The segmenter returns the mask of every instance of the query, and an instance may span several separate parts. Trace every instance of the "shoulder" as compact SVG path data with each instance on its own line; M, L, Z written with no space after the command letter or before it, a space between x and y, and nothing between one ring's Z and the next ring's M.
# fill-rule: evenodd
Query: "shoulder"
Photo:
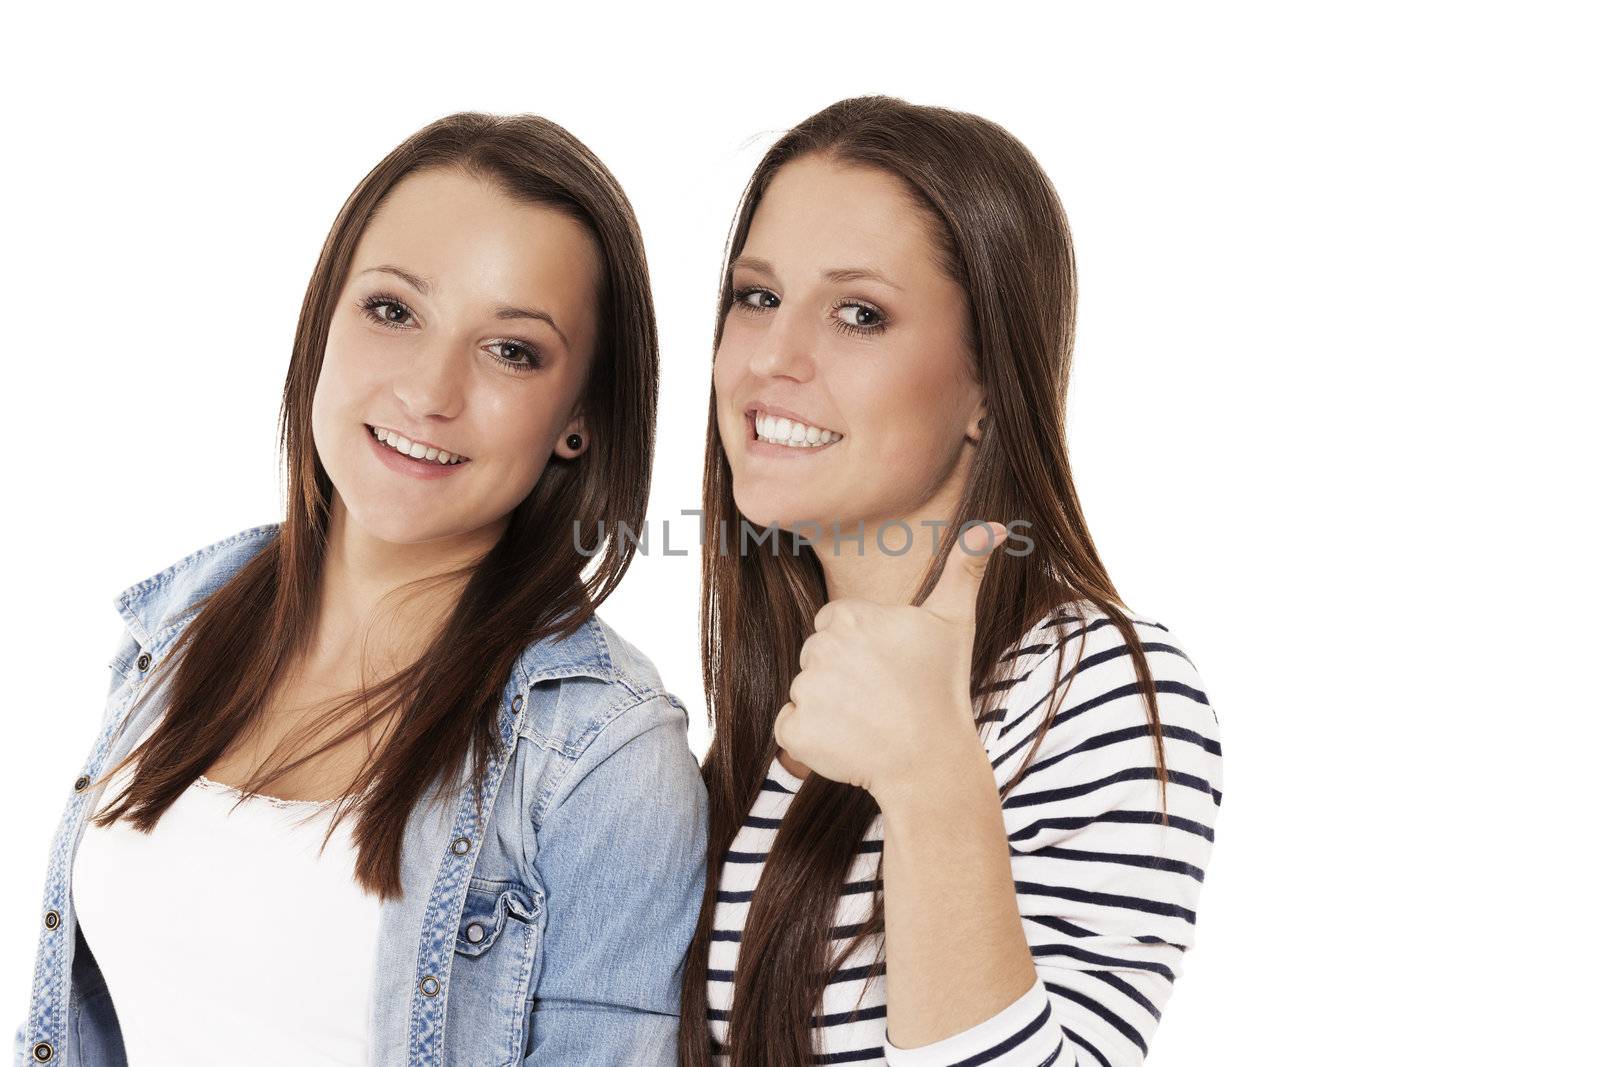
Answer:
M666 690L654 662L596 613L591 615L570 636L547 638L529 645L516 661L517 686L528 693L529 713L523 718L522 735L545 748L558 749L574 760L585 753L604 734L615 736L637 733L662 720L680 721L686 732L689 714L680 701Z
M1143 766L1150 761L1152 737L1148 702L1142 690L1134 653L1136 642L1153 686L1169 769L1203 770L1208 781L1218 778L1216 764L1221 754L1218 720L1200 674L1182 639L1166 624L1146 614L1124 611L1135 642L1130 642L1113 617L1085 601L1062 604L1034 623L1000 660L997 676L1000 693L985 726L984 744L1002 782L1025 765L1071 766L1077 775L1115 773L1120 765ZM1030 760L1036 737L1041 742Z
M689 714L682 702L665 688L654 662L597 615L591 615L571 636L531 644L519 661L518 672L528 698L519 735L543 753L542 758L519 761L523 773L550 774L549 782L538 789L531 824L544 828L553 812L581 809L585 823L602 823L609 815L637 821L644 807L654 811L653 822L705 823L707 794L688 736Z
M275 537L281 523L270 523L250 527L196 549L155 573L124 589L116 595L113 604L140 645L149 644L157 634L189 614Z

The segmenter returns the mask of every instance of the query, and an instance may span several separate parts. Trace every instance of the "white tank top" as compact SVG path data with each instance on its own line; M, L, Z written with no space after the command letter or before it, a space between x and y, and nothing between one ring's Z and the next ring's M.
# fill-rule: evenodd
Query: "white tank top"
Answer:
M353 816L347 814L319 858L318 853L334 804L256 796L239 803L239 791L201 776L169 807L148 836L121 820L106 830L87 822L75 860L71 889L79 923L111 991L130 1067L183 1067L224 1063L239 1067L369 1067L369 1026L380 900L354 882ZM92 806L91 815L124 787L131 772L125 768Z

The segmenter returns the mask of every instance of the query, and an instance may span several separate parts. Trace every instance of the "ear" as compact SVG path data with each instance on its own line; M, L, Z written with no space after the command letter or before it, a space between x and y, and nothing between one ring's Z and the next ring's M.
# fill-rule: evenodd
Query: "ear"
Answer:
M966 439L975 444L980 443L989 423L986 401L980 401L977 409L973 414L966 427L965 432Z
M589 446L589 434L584 414L580 413L571 418L559 435L555 449L556 456L572 460L581 454ZM583 438L575 449L568 442L573 433Z

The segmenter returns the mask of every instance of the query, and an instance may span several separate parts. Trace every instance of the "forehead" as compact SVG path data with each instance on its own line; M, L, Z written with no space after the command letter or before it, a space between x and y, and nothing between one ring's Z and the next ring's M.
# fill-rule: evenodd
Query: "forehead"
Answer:
M752 220L743 253L772 261L779 269L810 272L838 267L870 267L911 283L938 275L927 214L901 179L880 169L837 162L817 156L806 156L782 166L771 180Z
M492 182L452 168L424 170L407 176L392 189L367 226L358 245L352 273L380 264L396 265L432 280L440 300L513 302L536 301L549 309L571 338L575 322L587 322L592 315L600 263L593 240L585 225L553 206L515 200Z

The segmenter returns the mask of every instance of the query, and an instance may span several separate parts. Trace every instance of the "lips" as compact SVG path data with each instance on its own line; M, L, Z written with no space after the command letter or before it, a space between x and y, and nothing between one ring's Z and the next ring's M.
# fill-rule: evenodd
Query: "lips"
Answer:
M812 444L780 443L762 438L757 434L756 413L745 416L746 434L743 449L746 458L761 461L798 461L805 458L820 456L839 444L842 438L837 438Z
M377 424L363 424L371 435L377 437L377 431L383 431L388 434L397 435L407 441L409 445L421 444L425 450L448 455L461 463L469 462L470 458L432 442L412 437L408 434L390 427Z
M446 464L414 458L401 453L378 439L373 432L367 430L364 434L377 460L390 470L414 479L429 481L451 477L463 470L470 464L465 461L451 464Z
M786 419L793 423L799 423L809 427L815 427L820 431L834 434L841 438L845 436L840 431L834 430L815 418L781 406L761 401L756 401L746 405L744 412L747 419L753 424L755 419L764 416Z

